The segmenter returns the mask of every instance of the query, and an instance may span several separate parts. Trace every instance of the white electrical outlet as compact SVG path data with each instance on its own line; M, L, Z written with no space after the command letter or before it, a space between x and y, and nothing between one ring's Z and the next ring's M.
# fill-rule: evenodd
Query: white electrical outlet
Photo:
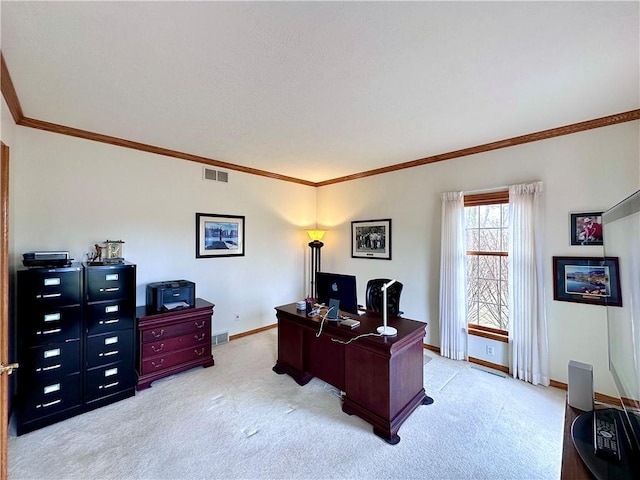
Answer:
M486 348L486 354L490 356L493 356L494 354L494 350L493 346L489 345L487 345Z

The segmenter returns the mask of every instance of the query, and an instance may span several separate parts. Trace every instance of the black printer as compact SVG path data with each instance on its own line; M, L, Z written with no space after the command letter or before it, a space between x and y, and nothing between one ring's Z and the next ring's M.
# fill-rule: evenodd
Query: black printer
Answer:
M160 282L148 283L146 291L146 302L147 310L156 313L195 307L195 283L187 280L172 280Z

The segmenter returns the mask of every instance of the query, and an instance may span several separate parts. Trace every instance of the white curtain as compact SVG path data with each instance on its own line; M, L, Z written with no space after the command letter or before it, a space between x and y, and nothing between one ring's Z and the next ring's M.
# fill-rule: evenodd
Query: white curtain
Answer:
M441 255L440 282L440 347L442 356L463 361L466 357L466 323L467 319L466 284L466 259L464 201L463 192L447 192L442 194Z
M512 377L535 384L549 385L549 368L547 332L544 291L543 245L542 182L536 182L509 186L509 228L510 232L509 253L509 334L512 347Z

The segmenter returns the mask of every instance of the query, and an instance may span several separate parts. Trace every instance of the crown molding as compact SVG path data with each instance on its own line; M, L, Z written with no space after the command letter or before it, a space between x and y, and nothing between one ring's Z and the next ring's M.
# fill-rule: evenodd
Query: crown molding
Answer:
M75 137L122 147L199 163L220 168L232 170L310 186L315 186L314 182L307 181L275 173L234 164L209 158L164 148L84 130L26 117L24 117L19 125L32 128Z
M442 161L514 146L532 142L544 140L560 136L572 134L588 130L636 120L640 120L640 109L636 109L625 112L608 116L533 133L450 152L372 170L316 183L318 187L396 171Z
M230 163L210 158L173 150L57 124L41 120L25 117L3 56L0 50L1 72L1 91L17 126L18 125L122 147L199 163L207 165L314 187L326 186L429 164L523 144L608 126L640 119L640 109L633 110L538 132L436 155L319 182L314 182Z
M20 122L24 117L24 115L19 101L7 66L3 55L0 49L0 89L16 124L20 124Z

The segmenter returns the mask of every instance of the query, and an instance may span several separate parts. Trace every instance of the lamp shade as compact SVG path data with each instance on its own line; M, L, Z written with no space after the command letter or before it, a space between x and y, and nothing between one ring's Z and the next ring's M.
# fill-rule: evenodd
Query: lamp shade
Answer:
M320 241L323 237L326 232L326 230L320 230L315 229L311 230L307 230L307 232L311 240L316 241Z

